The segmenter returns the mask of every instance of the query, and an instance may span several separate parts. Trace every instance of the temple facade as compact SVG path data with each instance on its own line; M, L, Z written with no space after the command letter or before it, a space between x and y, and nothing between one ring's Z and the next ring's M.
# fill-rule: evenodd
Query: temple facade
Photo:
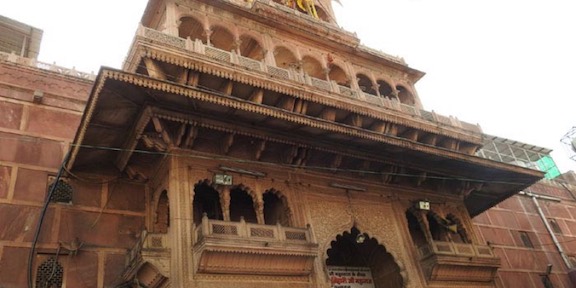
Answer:
M329 1L150 0L122 69L102 68L96 77L11 54L0 54L0 251L0 287L8 287L118 287L348 287L500 287L503 282L495 280L502 259L473 225L472 218L538 181L545 175L538 170L496 160L481 153L487 137L478 126L425 110L413 85L425 74L407 65L404 60L363 46L355 35L338 27Z

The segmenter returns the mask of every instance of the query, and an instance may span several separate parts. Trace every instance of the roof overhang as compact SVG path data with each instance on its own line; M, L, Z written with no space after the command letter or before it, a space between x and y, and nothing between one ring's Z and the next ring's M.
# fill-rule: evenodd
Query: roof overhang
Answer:
M103 67L96 80L85 113L76 136L68 168L72 171L108 171L125 172L126 164L142 139L144 127L156 119L160 119L215 129L229 129L235 133L257 137L261 133L265 139L276 139L299 146L316 147L320 150L399 165L471 183L470 187L461 187L466 197L465 202L471 215L476 215L534 183L543 177L542 172L461 153L367 130L296 113L201 89ZM148 153L154 157L162 157L162 153Z

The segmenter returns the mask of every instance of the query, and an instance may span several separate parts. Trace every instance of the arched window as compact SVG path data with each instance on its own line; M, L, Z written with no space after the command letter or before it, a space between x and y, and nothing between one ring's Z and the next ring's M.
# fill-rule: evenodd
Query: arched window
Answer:
M361 73L359 73L358 75L357 73L358 84L361 90L365 93L371 94L373 95L377 95L377 93L375 89L374 88L374 84L370 79L369 77Z
M265 58L264 57L264 50L258 41L253 38L250 36L246 35L242 35L240 38L240 44L239 51L240 55L249 58L260 61Z
M230 190L230 217L231 221L240 221L242 216L246 222L253 223L258 223L258 222L255 210L253 198L244 190L238 187Z
M302 60L302 70L311 77L312 77L320 79L325 80L326 76L325 78L324 70L320 62L314 58L309 56L305 56Z
M397 100L396 96L394 95L393 94L393 90L392 88L386 81L382 80L378 80L377 83L379 87L379 92L380 96L388 98Z
M191 40L200 39L206 45L206 38L204 28L202 24L194 18L190 17L184 17L180 19L181 22L179 28L179 37L184 38L190 37Z
M448 235L447 223L445 223L446 220L441 218L438 214L430 210L426 215L428 220L429 230L432 237L432 240L437 241L448 241L451 239Z
M415 100L413 95L412 94L408 89L400 85L396 87L396 89L398 92L398 97L400 102L404 104L413 105L415 104Z
M299 62L295 55L288 49L285 47L280 46L275 48L274 53L273 53L275 58L276 66L282 68L287 69L291 68L295 69L299 69Z
M332 64L329 74L329 79L334 81L339 85L343 86L351 88L350 87L350 80L348 76L344 70L339 66L334 64L333 66Z
M156 217L154 225L154 232L159 233L167 233L170 225L169 213L169 201L166 189L160 195L156 209Z
M421 222L412 211L408 210L410 211L405 212L408 224L408 228L412 239L416 247L419 247L428 243L424 232L422 229L422 224Z
M210 43L211 43L213 47L226 51L231 52L235 47L235 41L232 33L227 29L220 26L216 25L211 27Z
M194 221L198 226L200 223L204 212L205 214L206 212L208 219L223 220L223 216L222 209L220 204L220 200L219 193L213 188L206 183L201 183L196 185L194 189L193 212Z
M274 225L279 224L283 226L290 226L290 216L289 209L287 204L286 197L282 195L280 196L272 190L268 190L263 196L264 206L264 220L266 225Z

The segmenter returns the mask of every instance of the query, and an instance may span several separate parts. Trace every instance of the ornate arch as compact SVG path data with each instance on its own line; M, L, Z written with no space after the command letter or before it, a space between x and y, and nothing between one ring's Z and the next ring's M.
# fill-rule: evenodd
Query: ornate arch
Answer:
M258 195L258 193L250 188L250 187L245 185L242 183L240 183L240 184L232 186L230 189L230 190L239 189L245 191L252 199L254 203L260 202Z
M414 91L413 91L409 85L399 84L397 84L395 88L397 92L399 101L403 104L411 105L415 105L416 103L416 99Z
M373 95L377 95L377 91L374 87L376 82L374 80L372 76L371 78L371 73L366 73L361 71L356 73L356 77L359 88L365 93L371 94Z
M276 66L280 68L288 69L292 68L295 69L299 69L301 64L295 51L295 49L291 49L284 45L275 45L273 48L273 54L275 61Z
M167 190L162 190L158 198L158 200L155 206L154 232L157 233L167 233L170 225L170 210L169 199Z
M269 193L276 196L280 200L282 205L285 210L284 213L287 221L286 225L282 224L285 226L292 226L294 222L293 217L293 211L287 198L281 191L275 189L275 188L271 188L267 190L266 190L262 193L263 203L265 208L266 203L264 200L264 196L268 193ZM265 214L264 217L266 216Z
M351 87L351 81L350 76L347 72L343 67L345 67L342 63L334 61L330 63L329 79L333 81L336 81L338 85L349 87Z
M257 36L255 36L251 33L241 33L238 38L238 52L241 56L253 59L259 61L263 60L265 58L266 50L262 44L264 42Z
M198 224L204 212L215 214L208 217L213 217L210 219L220 219L220 217L225 220L226 215L223 208L225 200L222 195L223 187L214 183L211 179L204 179L200 180L193 186L191 198L192 202L192 217L197 225ZM206 209L203 203L210 203L210 195L208 198L204 198L204 201L197 199L198 195L196 195L196 189L201 188L202 185L214 191L218 196L218 202L220 205L220 209L209 209L209 212ZM198 203L198 206L194 205Z
M216 191L220 191L221 189L220 185L216 184L210 179L202 179L204 180L199 180L195 185L194 183L194 187L196 187L199 185L206 185L216 190ZM193 192L193 189L192 190Z
M229 52L235 49L237 37L231 28L224 24L219 23L217 24L212 24L210 27L210 34L208 38L210 39L211 46Z
M397 99L396 94L396 92L394 86L390 83L392 82L382 77L378 77L376 81L376 83L378 86L379 93L381 97L384 97L392 99Z
M302 68L301 70L306 73L311 77L312 77L316 78L325 80L325 70L326 70L322 60L319 60L318 57L309 54L305 54L301 59L302 64Z
M248 222L254 221L256 223L263 224L264 221L263 216L263 204L260 195L249 187L241 183L233 186L228 189L229 204L227 208L229 217L232 222L236 216L242 216ZM245 193L250 199L252 203L251 208L254 215L241 213L242 214L236 214L239 212L248 210L245 205L249 203L238 202L232 203L233 197L241 197L236 200L242 199L242 195L236 196L232 195L233 190L238 190Z
M206 22L199 19L199 17L187 14L184 14L179 18L178 23L178 37L185 38L189 37L193 40L196 39L200 39L203 43L207 43L207 36L206 34L207 26ZM193 26L194 22L199 24L198 27ZM194 37L193 35L203 36L201 37Z
M388 250L386 245L380 241L369 231L359 228L363 226L360 222L354 221L353 225L348 225L344 230L340 230L340 234L339 232L334 233L335 237L326 241L328 242L321 246L323 247L322 261L326 278L329 278L327 273L326 264L329 257L328 250L332 248L333 242L340 237L346 237L345 233L353 234L355 228L359 233L359 235L364 235L365 237L364 241L374 240L378 246L384 247L386 253L390 255L391 258L398 267L398 272L402 280L402 287L408 287L409 280L407 276L406 266L400 261L398 256L396 252L392 250Z

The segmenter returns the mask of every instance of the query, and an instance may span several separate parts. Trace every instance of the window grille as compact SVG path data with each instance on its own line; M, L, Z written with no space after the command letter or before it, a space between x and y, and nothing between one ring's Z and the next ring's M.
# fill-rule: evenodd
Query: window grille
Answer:
M549 222L550 226L554 233L561 234L562 232L562 231L559 226L555 219L549 219Z
M530 248L534 248L534 246L527 232L521 231L519 232L520 236L520 237L523 243L524 247Z
M50 200L51 202L64 203L70 203L72 202L72 198L73 190L70 184L65 181L66 180L60 179L57 183L53 181L49 186L48 188L48 192L51 190L54 185L56 185L56 187L54 191L51 196Z
M64 270L61 264L57 261L56 257L50 257L38 266L36 276L36 288L58 288L62 287Z

